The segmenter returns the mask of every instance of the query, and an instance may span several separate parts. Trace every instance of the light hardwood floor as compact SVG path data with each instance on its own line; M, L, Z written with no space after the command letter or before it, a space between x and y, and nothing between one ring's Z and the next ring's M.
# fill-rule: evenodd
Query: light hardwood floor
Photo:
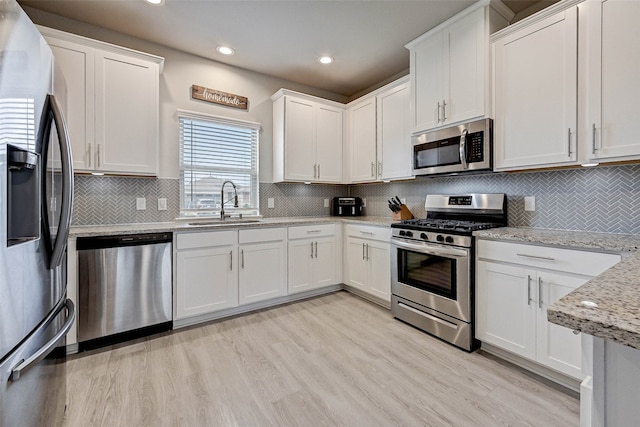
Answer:
M65 426L456 426L578 426L579 400L511 366L481 352L468 354L392 318L391 312L343 291L206 325L173 332L109 349L75 356L68 361L68 408Z

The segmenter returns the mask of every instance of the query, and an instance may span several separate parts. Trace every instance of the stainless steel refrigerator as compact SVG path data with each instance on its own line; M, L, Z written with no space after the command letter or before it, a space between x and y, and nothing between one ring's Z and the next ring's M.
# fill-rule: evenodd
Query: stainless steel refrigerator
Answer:
M66 376L64 354L65 335L73 323L75 315L73 303L66 298L66 245L72 212L73 178L70 147L65 125L56 99L52 96L54 67L52 51L15 0L0 0L0 382L0 423L1 427L60 425L64 416L66 396Z

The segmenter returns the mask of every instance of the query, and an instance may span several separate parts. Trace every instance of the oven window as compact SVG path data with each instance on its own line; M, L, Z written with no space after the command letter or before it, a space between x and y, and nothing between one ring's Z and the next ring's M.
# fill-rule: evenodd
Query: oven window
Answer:
M398 249L398 280L403 284L455 300L456 298L456 260L402 249Z

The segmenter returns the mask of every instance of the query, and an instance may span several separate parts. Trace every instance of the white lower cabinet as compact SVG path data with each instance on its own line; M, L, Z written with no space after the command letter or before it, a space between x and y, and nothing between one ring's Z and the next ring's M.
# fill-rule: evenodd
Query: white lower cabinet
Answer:
M357 225L347 225L345 245L346 260L345 269L346 273L345 284L390 303L390 282L390 229L381 227Z
M621 256L538 246L479 240L476 267L476 338L482 341L577 379L584 379L581 369L582 351L582 334L576 335L569 329L547 322L547 307L592 278L619 262Z
M289 262L288 275L288 290L289 294L305 291L336 284L340 281L337 274L337 240L335 224L322 224L310 226L298 226L289 228L288 257Z
M180 234L176 235L176 271L175 318L179 319L208 313L238 305L237 241L237 231L226 231Z
M247 304L286 295L287 291L286 258L287 247L286 242L286 230L282 227L273 229L239 230L239 237L239 304Z
M185 233L177 234L176 241L175 319L178 320L199 315L204 315L225 309L286 295L287 286L286 271L286 235L285 228L260 228L262 229Z

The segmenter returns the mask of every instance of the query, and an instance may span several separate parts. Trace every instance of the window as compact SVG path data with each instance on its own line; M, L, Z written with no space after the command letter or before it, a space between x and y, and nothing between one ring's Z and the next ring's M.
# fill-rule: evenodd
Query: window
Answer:
M219 214L223 204L225 211L247 214L259 214L258 183L258 139L260 124L188 112L179 111L181 203L181 216L205 216ZM234 208L234 195L233 186L228 183L225 187L224 201L221 197L221 189L224 181L231 181L235 184L238 198L238 208Z

